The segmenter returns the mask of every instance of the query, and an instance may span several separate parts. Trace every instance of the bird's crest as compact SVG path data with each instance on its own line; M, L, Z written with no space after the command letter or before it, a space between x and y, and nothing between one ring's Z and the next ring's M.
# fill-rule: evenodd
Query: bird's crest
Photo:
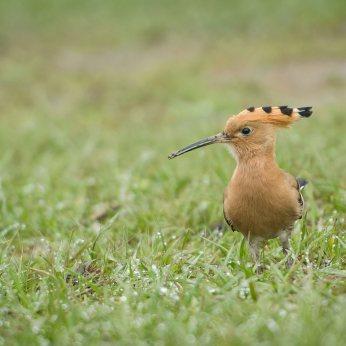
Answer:
M290 108L287 106L281 106L277 107L265 107L257 108L251 107L243 111L234 117L240 117L249 121L254 121L264 123L272 124L278 127L285 128L294 123L308 117L312 114L311 107Z

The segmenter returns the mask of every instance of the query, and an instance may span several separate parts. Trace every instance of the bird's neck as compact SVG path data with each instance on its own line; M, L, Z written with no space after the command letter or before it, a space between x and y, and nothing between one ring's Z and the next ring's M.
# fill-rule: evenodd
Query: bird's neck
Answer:
M275 158L275 154L273 153L270 155L257 155L246 157L239 157L239 159L236 170L235 169L234 175L238 175L238 177L250 178L263 180L269 175L273 176L280 171L280 169L277 164Z

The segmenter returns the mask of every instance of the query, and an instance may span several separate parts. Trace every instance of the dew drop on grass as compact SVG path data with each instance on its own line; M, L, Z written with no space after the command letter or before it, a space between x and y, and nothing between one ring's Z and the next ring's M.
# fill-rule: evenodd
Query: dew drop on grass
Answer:
M281 317L285 317L287 315L287 311L283 309L279 310L279 316Z
M58 319L58 315L54 315L51 317L51 321L54 322Z
M191 344L195 343L196 339L194 335L192 334L188 334L186 337L186 339L187 343Z
M92 337L95 338L99 338L100 336L100 332L96 330L93 330L91 334Z
M268 319L267 324L268 328L273 332L276 332L280 330L279 326L277 324L274 320L270 319Z
M37 334L39 330L39 327L37 326L33 326L32 329L33 333Z
M65 207L65 203L63 202L59 202L56 207L57 210L61 210Z

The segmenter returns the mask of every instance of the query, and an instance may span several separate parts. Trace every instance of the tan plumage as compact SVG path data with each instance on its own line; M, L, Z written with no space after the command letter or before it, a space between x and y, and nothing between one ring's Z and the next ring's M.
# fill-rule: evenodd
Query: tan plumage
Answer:
M289 249L289 241L292 235L294 222L301 217L303 209L303 200L300 192L307 183L304 179L297 179L277 166L275 159L275 133L277 128L287 128L291 124L312 115L311 107L304 107L295 109L283 106L277 107L250 108L228 119L224 132L192 144L169 156L170 159L203 146L216 143L225 143L238 163L230 182L224 193L224 216L229 226L234 230L240 231L249 242L253 258L255 262L259 260L259 250L262 240L278 237L283 247L283 251L286 255ZM288 261L289 268L292 262Z

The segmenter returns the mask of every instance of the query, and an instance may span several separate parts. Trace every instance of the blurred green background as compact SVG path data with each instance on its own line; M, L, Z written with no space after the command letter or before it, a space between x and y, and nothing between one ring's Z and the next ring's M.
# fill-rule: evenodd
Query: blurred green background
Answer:
M346 87L346 5L344 1L199 1L72 1L16 1L0 2L0 111L2 122L0 133L2 197L1 227L6 228L17 222L24 222L27 228L20 236L30 238L39 232L55 240L58 233L66 233L98 203L107 202L124 205L150 219L163 215L163 222L180 225L199 224L200 217L177 221L177 214L190 203L207 200L217 208L205 221L212 222L222 217L221 196L234 168L234 161L218 146L190 154L170 162L166 158L168 154L189 143L221 131L228 117L248 107L269 105L314 106L314 116L307 121L296 126L293 131L280 133L278 141L278 161L282 168L311 180L326 209L344 207L346 171L344 166L346 121L344 116ZM210 183L197 187L206 177ZM137 220L133 220L132 230L137 230ZM331 194L336 192L335 198L332 202Z
M310 232L321 231L335 222L344 230L346 206L346 117L346 4L345 0L237 1L128 0L20 1L0 1L0 241L5 247L11 238L11 248L6 247L2 254L3 264L20 257L45 270L50 267L39 257L43 255L53 263L57 260L56 253L72 242L67 253L60 252L66 266L76 265L76 259L87 260L109 251L118 261L137 251L140 257L151 256L151 247L137 250L141 241L149 243L159 229L169 242L191 230L197 232L222 220L222 195L235 167L235 162L221 146L214 146L168 161L168 154L190 143L222 131L228 118L248 107L288 105L292 107L313 106L314 113L309 119L294 126L293 130L278 132L277 159L279 166L293 174L311 181L305 193L307 215L306 220ZM100 239L101 246L97 255L80 246L81 239L87 244L94 239L107 220L119 211L116 221L107 228L107 237ZM242 240L237 233L228 232L223 239L228 250L234 239ZM200 239L194 238L187 242L191 251L199 251ZM324 321L320 319L310 337L321 342L318 330ZM340 253L331 259L344 268L343 258ZM296 344L303 345L304 332ZM232 333L229 340L238 340ZM252 305L244 315L251 314ZM97 215L107 215L100 221Z

